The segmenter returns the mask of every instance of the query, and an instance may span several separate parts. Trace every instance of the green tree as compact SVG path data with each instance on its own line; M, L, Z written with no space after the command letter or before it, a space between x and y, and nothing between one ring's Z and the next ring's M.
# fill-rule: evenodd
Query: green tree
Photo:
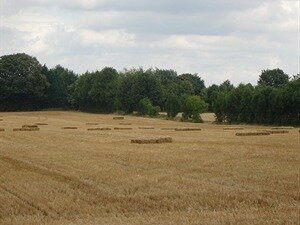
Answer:
M96 72L91 74L92 78L91 80L92 82L90 92L89 92L91 100L94 102L95 108L97 111L106 112L112 112L114 109L117 93L118 77L118 73L114 68L106 67L100 71L101 72L97 71Z
M176 117L178 113L179 113L181 108L180 101L180 100L177 95L171 93L167 96L166 100L165 107L168 117L172 118Z
M159 106L153 106L151 100L148 98L144 98L139 101L139 105L138 112L142 115L148 115L152 117L154 117L158 116L158 115L160 111L160 110Z
M160 79L159 79L154 75L153 71L149 70L145 72L141 69L135 70L134 68L133 70L125 71L125 73L121 74L118 91L119 89L118 98L121 103L121 109L127 112L131 112L138 109L138 105L140 100L144 98L149 98L154 105L159 105L162 101L163 95L163 91Z
M196 95L201 96L203 95L203 91L205 87L204 81L196 74L192 74L186 73L179 76L180 81L186 83L186 82L190 83L193 91L193 93L190 93Z
M0 99L1 103L0 108L2 110L34 110L39 109L43 106L43 102L46 96L46 91L48 84L46 77L42 72L43 69L41 64L39 63L37 59L26 54L22 53L22 54L5 55L0 57Z
M183 115L183 119L185 120L192 119L193 122L202 122L202 120L200 116L200 113L202 113L207 110L207 105L200 97L195 95L189 96L186 95L182 97L182 106L181 104Z
M288 75L284 73L282 69L276 68L278 69L268 70L270 69L264 70L263 70L259 78L258 83L260 85L264 85L268 86L277 87L283 86L287 84L289 80L290 79Z

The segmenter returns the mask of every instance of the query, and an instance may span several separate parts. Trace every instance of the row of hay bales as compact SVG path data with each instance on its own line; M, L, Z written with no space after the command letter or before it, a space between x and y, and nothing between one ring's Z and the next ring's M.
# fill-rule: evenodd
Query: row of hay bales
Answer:
M242 127L224 127L223 130L244 130L244 128Z
M39 125L22 125L22 127L20 128L14 128L13 131L38 131L41 129L37 126Z
M173 141L174 140L170 137L162 137L164 138L159 138L143 139L133 139L132 138L131 143L142 144L153 144L168 143L172 143Z
M162 130L166 130L181 131L201 131L201 128L162 128ZM91 131L109 130L113 130L111 129L113 128L89 128L86 130ZM133 128L131 127L114 127L113 129L116 130L133 130ZM138 127L138 129L147 130L152 130L156 128L152 127Z
M41 129L37 126L47 125L49 124L43 123L36 123L32 125L30 125L26 124L21 126L20 128L13 128L13 131L38 131ZM2 132L6 130L4 128L0 128L0 132L1 130Z
M236 136L260 136L264 135L279 134L286 134L290 132L286 130L265 130L265 131L249 132L236 133Z

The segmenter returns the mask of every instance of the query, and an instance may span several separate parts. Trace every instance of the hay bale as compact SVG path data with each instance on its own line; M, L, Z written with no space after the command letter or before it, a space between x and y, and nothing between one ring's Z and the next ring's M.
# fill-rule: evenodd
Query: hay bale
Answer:
M168 143L172 143L172 141L173 141L171 137L163 137L165 138L161 138L145 139L135 139L131 140L131 143L142 144L153 144Z
M0 132L2 132L6 130L2 128L1 129L0 127Z
M154 127L150 127L144 126L146 127L139 127L139 129L147 129L145 130L150 129L154 129Z
M175 130L175 128L161 128L161 130Z
M112 118L115 120L124 120L124 117L122 116L117 116Z
M175 128L175 131L201 131L201 128Z
M77 127L73 127L69 126L67 127L63 127L60 129L65 129L70 130L79 129Z
M271 134L282 134L289 133L289 131L285 130L265 130L265 132L269 132Z
M132 130L134 128L122 127L115 127L114 130Z
M244 130L244 128L242 127L224 127L223 130Z
M90 131L100 131L111 130L111 128L90 128L86 130Z
M24 127L20 128L14 128L13 131L38 131L41 130L37 127L29 128L31 127Z
M40 126L44 126L49 124L45 123L37 122L39 123L35 123L35 125Z
M264 131L259 131L261 132L252 132L240 133L236 133L236 136L258 136L265 135L269 135L272 133Z
M119 125L132 125L132 123L128 123L123 122L119 123Z
M285 126L287 127L281 126L283 127L273 127L270 129L275 130L289 129L294 129L294 127L290 126Z
M0 119L0 121L3 121L3 119Z
M87 125L100 125L97 123L89 122L87 123L85 124Z
M22 128L38 128L38 125L22 125Z

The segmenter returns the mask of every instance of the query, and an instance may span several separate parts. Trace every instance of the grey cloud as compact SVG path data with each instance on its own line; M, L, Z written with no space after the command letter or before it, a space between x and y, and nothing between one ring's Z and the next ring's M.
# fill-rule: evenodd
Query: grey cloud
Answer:
M140 66L149 67L174 68L180 73L186 72L197 73L204 78L207 84L220 83L226 79L230 79L236 84L240 82L249 82L256 83L260 71L273 66L280 67L292 75L297 73L297 33L295 11L291 14L281 8L282 0L254 0L250 1L230 0L188 0L184 1L174 0L129 0L125 1L109 0L21 0L2 0L3 6L0 10L4 23L0 28L1 40L1 54L8 54L25 50L30 54L35 55L42 63L46 63L50 66L61 64L78 72L99 69L105 66L112 66L120 70L126 67ZM28 28L28 31L20 31L18 27ZM40 30L44 26L50 26L49 30ZM42 21L45 16L50 18Z

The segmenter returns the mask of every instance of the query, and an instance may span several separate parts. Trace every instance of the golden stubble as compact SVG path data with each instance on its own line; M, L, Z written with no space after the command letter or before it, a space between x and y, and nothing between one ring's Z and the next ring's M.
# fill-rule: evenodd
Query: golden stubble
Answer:
M236 136L236 126L215 125L209 122L201 124L183 123L171 121L129 116L125 116L121 121L116 115L103 115L74 112L34 112L0 113L1 119L0 128L5 130L0 133L0 224L295 224L299 224L300 176L300 161L299 156L300 142L298 129L288 129L288 132L274 132L270 135L254 136ZM135 144L130 140L154 140L168 137L172 138L172 143ZM244 133L272 130L271 127L242 125ZM34 132L17 132L12 130L24 125L38 125L39 130ZM212 121L212 115L204 114L208 121ZM75 127L78 129L61 129L66 127Z

